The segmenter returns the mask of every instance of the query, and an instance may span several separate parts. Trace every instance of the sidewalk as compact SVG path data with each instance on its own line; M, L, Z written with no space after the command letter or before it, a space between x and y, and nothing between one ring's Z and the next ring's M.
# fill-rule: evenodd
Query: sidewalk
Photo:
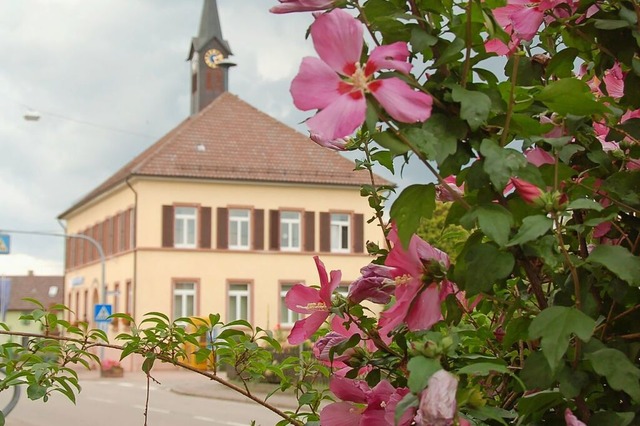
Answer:
M179 394L190 396L249 403L254 404L257 403L241 394L217 382L196 373L172 367L168 369L164 367L152 370L151 375L157 382L152 381L150 385ZM125 372L123 378L101 378L99 370L78 369L80 386L84 380L101 380L131 382L143 384L147 382L145 372L139 371ZM285 393L278 391L266 400L278 408L285 410L292 410L298 407L296 398L290 393ZM251 390L255 396L263 400L267 397L268 393L277 388L275 384L260 384L253 386ZM226 372L218 373L218 377L226 380Z

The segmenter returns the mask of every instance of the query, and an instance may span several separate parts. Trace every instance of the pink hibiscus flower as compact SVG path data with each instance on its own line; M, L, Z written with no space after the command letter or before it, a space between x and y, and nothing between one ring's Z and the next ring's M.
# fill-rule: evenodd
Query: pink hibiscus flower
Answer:
M364 300L368 300L374 303L385 304L389 302L395 286L392 273L393 269L389 267L381 265L377 265L372 263L364 267L360 271L362 276L350 284L347 299L354 304L358 304Z
M539 147L536 147L529 149L524 153L526 158L528 162L538 167L539 167L545 164L555 164L555 160L553 156L551 156L548 152L544 150Z
M297 12L324 10L333 6L337 2L334 0L278 0L281 5L273 6L270 10L271 13L278 14Z
M439 370L430 377L428 381L428 386L422 393L420 398L419 413L421 420L421 425L428 426L448 426L452 425L457 412L457 408L456 395L458 383L458 379L450 373L445 370Z
M565 421L567 426L586 426L586 424L579 420L572 412L568 407L565 411Z
M610 96L616 99L621 99L624 95L624 79L626 75L622 70L619 62L616 62L612 68L606 71L603 80L607 91Z
M334 375L330 383L330 390L343 402L338 402L327 405L320 413L320 423L324 426L350 426L354 425L369 426L387 426L395 424L387 421L390 412L394 415L396 403L392 405L387 402L399 400L410 391L406 388L396 389L386 379L379 382L372 390L365 381L349 379ZM411 423L413 414L406 416L404 414L399 425L405 426ZM404 418L408 416L408 422Z
M545 13L549 10L554 10L554 15L564 17L568 16L564 9L558 6L562 4L568 5L572 10L575 9L574 0L508 0L507 5L503 7L496 8L493 12L497 22L501 24L506 29L509 24L513 32L512 39L515 39L528 41L532 40L545 18Z
M441 304L447 296L455 291L455 286L444 277L445 271L449 268L450 264L447 254L433 247L415 235L411 238L407 251L399 240L395 226L389 233L389 241L393 243L393 247L387 257L385 264L395 268L394 274L396 283L396 303L390 308L382 313L379 322L381 336L385 337L391 331L401 323L406 323L411 331L428 329L442 319Z
M376 47L365 64L359 63L363 45L363 26L357 19L341 9L335 9L328 13L320 15L312 25L310 31L314 46L320 58L307 57L303 59L299 72L293 81L290 90L296 107L302 110L320 110L315 116L306 121L313 140L324 146L335 148L332 141L351 135L364 121L367 106L365 96L370 93L385 109L390 116L399 121L409 123L424 121L431 115L432 96L414 90L401 79L394 77L382 79L374 79L374 73L383 69L399 71L408 74L412 66L407 60L409 53L406 42L402 42Z
M544 192L538 187L529 182L525 181L521 179L511 177L510 181L513 185L517 194L527 203L533 205L537 204Z
M455 201L456 199L450 191L443 185L438 184L436 187L436 198L438 201L445 202ZM464 194L464 182L459 187L456 182L457 178L454 174L443 179L446 184L456 193L461 196Z
M297 345L310 338L330 315L331 299L333 291L337 288L341 280L341 271L331 271L329 279L324 265L316 255L314 257L320 280L320 289L308 287L302 284L296 284L290 289L285 298L285 302L288 308L293 311L304 314L309 314L309 316L297 321L291 331L288 337L288 342L293 345Z

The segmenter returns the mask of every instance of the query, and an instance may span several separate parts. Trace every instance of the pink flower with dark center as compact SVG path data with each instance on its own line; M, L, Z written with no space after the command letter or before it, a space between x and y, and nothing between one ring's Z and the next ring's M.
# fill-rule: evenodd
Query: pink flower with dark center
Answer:
M543 194L543 191L538 187L528 182L521 179L511 177L510 181L513 185L517 194L527 203L530 204L535 205Z
M369 264L360 270L362 276L350 284L347 298L351 303L356 304L364 300L368 300L374 303L385 304L389 302L395 288L395 284L392 273L393 269L384 265Z
M375 47L365 64L360 63L363 45L363 26L357 19L341 9L334 9L333 11L320 15L312 25L310 31L314 46L320 58L307 57L303 59L299 72L293 81L290 90L296 107L304 111L318 109L318 113L307 121L307 125L314 140L320 141L322 145L331 147L333 141L350 135L364 122L366 110L366 95L371 94L393 119L406 123L420 122L428 119L431 113L432 98L427 94L413 90L407 83L396 77L376 79L373 74L383 69L399 71L407 75L413 66L407 62L409 53L407 43L401 42Z
M443 202L455 201L456 199L451 192L452 189L456 194L462 196L464 193L464 182L459 187L456 182L456 176L451 175L443 179L445 183L449 186L449 190L443 185L440 184L436 185L436 200Z
M457 413L456 390L457 392L458 379L450 373L445 370L439 370L430 377L428 381L428 386L422 393L420 398L419 413L422 421L421 426L451 426Z
M336 0L278 0L281 5L273 6L270 10L271 13L279 14L295 12L315 11L328 9L336 4Z
M515 37L520 40L528 41L532 40L545 18L546 11L553 10L555 16L562 17L568 16L565 10L559 6L562 4L567 5L573 10L575 5L573 0L508 0L507 5L503 7L496 8L493 12L496 21L506 29L509 24L513 32L512 39ZM548 16L548 20L553 20L553 16Z
M389 233L389 241L394 245L387 257L385 264L394 268L394 274L396 285L395 295L396 301L392 307L382 313L379 321L380 329L380 335L384 337L398 325L405 323L411 331L428 329L442 319L441 304L447 296L455 291L455 286L445 278L445 273L450 265L447 254L433 247L414 234L406 251L399 239L395 226Z
M386 421L389 411L388 401L397 399L396 394L406 395L408 388L395 389L387 380L380 381L374 388L370 388L365 381L349 379L334 375L330 383L330 390L343 402L338 402L327 405L320 413L320 423L324 426L351 426L355 425L366 426L385 426L395 424ZM411 423L399 423L403 426Z
M330 315L331 299L333 291L339 286L342 275L340 271L331 271L329 280L324 264L320 261L318 257L314 255L314 259L317 268L320 280L320 289L308 287L302 284L296 284L290 289L285 298L285 302L288 308L293 311L304 314L309 314L309 316L296 322L288 337L288 342L293 345L297 345L310 338Z
M586 424L579 420L577 418L572 412L569 408L566 408L565 413L565 421L567 426L586 426Z

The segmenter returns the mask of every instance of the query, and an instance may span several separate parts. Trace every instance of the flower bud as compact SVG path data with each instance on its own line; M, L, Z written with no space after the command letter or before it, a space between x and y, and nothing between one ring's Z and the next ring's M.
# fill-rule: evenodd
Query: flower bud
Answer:
M510 180L519 196L527 203L533 205L538 205L540 199L543 194L542 190L536 186L528 182L521 179L512 177Z

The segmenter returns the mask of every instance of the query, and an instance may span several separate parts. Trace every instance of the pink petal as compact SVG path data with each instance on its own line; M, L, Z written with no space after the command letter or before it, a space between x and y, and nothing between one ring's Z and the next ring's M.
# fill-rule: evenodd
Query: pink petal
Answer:
M316 134L321 138L327 140L333 140L346 137L350 135L364 122L366 110L366 101L363 95L358 99L354 99L351 95L346 94L341 96L306 122L306 123L312 134Z
M407 74L411 71L412 65L406 61L410 53L409 52L406 42L398 42L388 45L379 46L373 49L367 62L366 66L367 74L369 75L374 72L384 69L397 70Z
M579 420L572 412L569 408L566 408L565 413L565 421L567 426L586 426L586 424Z
M327 312L315 312L308 317L296 322L288 337L288 342L292 345L297 345L309 339L320 327L330 314Z
M386 79L381 79L370 83L369 87L373 95L380 103L391 117L399 121L406 123L422 122L429 118L431 114L432 100L431 96L427 94L413 90L403 81L397 78L394 77Z
M555 164L555 160L553 156L552 156L546 151L538 147L536 147L526 151L525 154L528 162L538 167L539 167L545 164Z
M310 310L305 307L311 303L323 303L323 300L321 299L319 290L314 288L308 287L302 284L296 284L288 291L285 297L285 303L290 310L300 313L309 314L316 312L316 310Z
M529 41L533 39L543 21L543 13L533 8L525 7L511 15L511 19L513 27L515 33L520 39Z
M320 297L327 305L331 305L331 299L333 292L340 284L342 275L341 271L334 271L336 270L330 272L330 280L328 280L327 275L326 269L323 263L318 256L314 256L318 273L320 277L321 287L319 293Z
M295 105L298 109L303 110L322 109L336 100L341 95L338 90L341 79L328 65L318 58L306 57L302 62L298 73L291 83L290 91Z
M336 402L338 403L333 403L323 408L320 414L320 424L323 426L350 426L359 425L362 417L362 409L357 407L350 403L346 402Z
M345 71L345 69L352 69L355 63L359 62L360 56L362 52L363 42L363 29L362 24L358 20L348 13L341 9L336 9L318 17L311 27L311 35L315 49L320 57L325 62L337 72L347 75L351 75L353 71Z
M406 319L406 323L411 331L424 330L428 330L436 323L442 319L440 293L437 284L431 284L415 299L410 309Z
M281 4L273 7L270 10L271 13L278 14L297 12L313 11L326 9L332 6L334 0L279 0Z
M358 403L365 403L371 390L367 383L361 380L354 380L338 376L334 376L331 380L330 385L330 389L334 394L335 396L344 401L348 401Z

